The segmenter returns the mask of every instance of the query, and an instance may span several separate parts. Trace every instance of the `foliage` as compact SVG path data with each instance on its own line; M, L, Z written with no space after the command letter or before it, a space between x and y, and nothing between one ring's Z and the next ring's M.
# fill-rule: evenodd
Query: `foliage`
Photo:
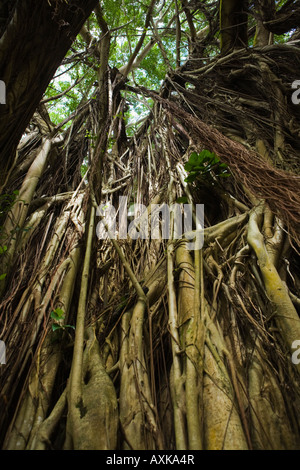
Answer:
M71 325L64 324L65 315L64 311L60 308L59 307L57 308L51 312L50 317L51 317L53 321L52 326L52 331L61 330L65 330L63 329L70 328L75 329L75 327Z
M0 220L4 218L11 209L12 208L19 193L19 191L18 190L14 190L11 194L4 194L0 195Z
M189 183L193 183L197 179L202 177L206 179L211 178L225 178L230 176L227 164L220 161L216 154L207 150L204 150L199 153L193 152L184 167L189 174L185 181Z
M48 107L49 112L52 122L56 125L76 110L79 104L92 97L95 92L95 84L98 78L99 58L95 52L100 44L102 34L94 11L88 21L87 26L94 39L92 44L87 44L81 35L78 35L60 68L56 71L56 75L49 85L45 94L45 99L52 98L59 94L65 92L71 85L76 85L58 101L50 101ZM147 88L159 90L170 67L174 70L176 66L176 27L174 19L176 12L174 3L158 2L154 9L153 21L157 23L157 30L160 34L160 45L156 42L142 61L139 67L133 71L128 78L128 84L133 85L138 84ZM145 14L149 6L130 0L104 0L101 5L105 20L111 32L111 44L109 56L109 64L112 69L119 69L127 63L132 52L137 44L144 27ZM130 136L135 132L134 124L147 114L152 105L152 101L142 102L137 96L126 91L122 92L128 102L129 106L125 116ZM216 6L214 2L207 2L206 9L191 6L195 28L197 32L212 24L209 20ZM181 23L181 37L180 46L181 64L187 60L189 52L189 42L190 30L183 10L180 10L179 16ZM216 56L219 50L218 41L209 43L202 55L211 57ZM147 32L143 47L156 36L152 25ZM284 43L291 33L287 33L282 35L275 35L275 42ZM250 14L249 26L255 25L255 21ZM253 35L249 39L249 45L253 45ZM278 8L284 3L279 1ZM216 39L219 34L216 30ZM69 127L69 122L64 128Z

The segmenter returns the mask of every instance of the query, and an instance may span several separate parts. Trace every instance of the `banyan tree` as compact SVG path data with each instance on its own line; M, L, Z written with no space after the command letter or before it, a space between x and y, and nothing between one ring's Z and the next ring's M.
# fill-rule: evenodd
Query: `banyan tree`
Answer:
M2 449L37 450L243 450L291 450L300 448L300 236L300 142L300 68L299 1L173 0L104 0L99 1L63 0L4 0L0 7L0 80L5 84L6 104L0 104L0 340L5 343L5 363L0 365L0 439Z

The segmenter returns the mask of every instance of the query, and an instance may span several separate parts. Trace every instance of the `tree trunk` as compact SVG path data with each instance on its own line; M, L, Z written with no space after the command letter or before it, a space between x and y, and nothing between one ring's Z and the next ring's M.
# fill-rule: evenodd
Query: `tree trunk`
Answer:
M20 162L16 153L16 148L50 81L80 30L83 24L97 3L95 0L82 1L76 0L70 5L66 2L58 0L49 1L44 0L38 4L34 1L23 0L15 2L10 6L3 4L2 9L2 29L0 39L0 55L1 59L0 76L6 85L6 107L1 106L0 125L0 146L1 164L0 187L1 188L13 166Z

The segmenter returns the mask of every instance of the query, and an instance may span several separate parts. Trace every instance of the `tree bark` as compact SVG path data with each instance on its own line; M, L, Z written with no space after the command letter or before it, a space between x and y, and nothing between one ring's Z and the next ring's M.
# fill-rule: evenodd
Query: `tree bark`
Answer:
M7 17L3 21L6 25L0 38L0 78L6 83L6 105L1 105L0 126L0 162L1 166L0 183L0 189L15 161L17 145L44 93L48 84L90 13L97 4L97 0L74 0L70 2L51 1L43 0L38 3L32 0L20 0L14 3L14 9L2 6Z
M247 14L245 11L246 0L220 0L220 22L221 44L221 54L227 54L233 49L243 48L247 46L248 39L247 38Z

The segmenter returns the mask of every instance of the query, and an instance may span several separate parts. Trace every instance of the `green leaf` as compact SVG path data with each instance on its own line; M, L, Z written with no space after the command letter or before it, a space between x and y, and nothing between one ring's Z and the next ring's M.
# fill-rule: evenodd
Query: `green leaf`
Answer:
M64 319L64 313L62 309L60 308L56 308L55 310L51 312L50 317L56 321L59 321Z
M1 247L0 245L0 254L2 254L6 252L7 251L7 247L8 246L4 245Z
M185 196L177 198L176 203L180 203L184 204L188 203L188 198Z
M53 310L50 315L50 317L56 321L59 321L60 319L60 317L56 315L56 314Z
M227 165L226 163L221 163L219 157L215 153L208 150L202 150L199 154L192 152L190 156L189 161L185 164L184 168L189 174L185 181L189 183L194 182L197 177L201 175L209 177L212 170L216 176L226 177L230 176Z
M5 279L5 278L7 275L7 273L3 273L5 274L1 274L0 277L0 281Z
M62 328L61 325L57 324L58 323L54 323L53 325L52 323L52 331L55 331Z
M198 154L195 152L194 152L190 155L189 162L192 166L194 166L199 164L203 161L202 160L200 156L200 154Z
M81 166L80 170L82 178L83 177L84 177L88 169L88 165L85 163L84 162Z
M186 179L185 177L185 182L190 183L194 182L197 177L197 174L193 173L191 173Z
M215 153L208 150L204 150L199 153L201 154L199 154L202 160L207 159L211 160L216 159L216 161L219 161L219 159Z
M189 172L193 169L193 165L189 162L187 162L186 164L185 162L184 169L188 172Z
M64 312L61 308L57 308L56 307L55 312L60 318L63 318L64 316Z

